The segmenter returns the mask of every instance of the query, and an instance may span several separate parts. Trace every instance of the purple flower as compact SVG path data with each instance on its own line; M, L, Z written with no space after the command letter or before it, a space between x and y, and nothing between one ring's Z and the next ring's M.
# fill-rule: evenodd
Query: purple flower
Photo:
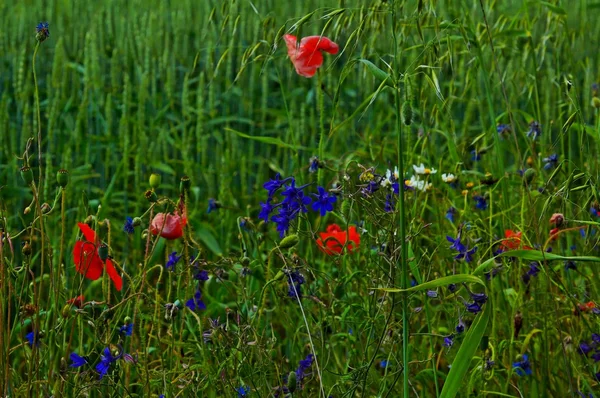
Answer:
M199 310L203 310L207 309L205 304L202 300L202 294L200 290L198 289L195 293L193 298L189 299L186 303L186 305L189 309L193 311Z
M476 208L480 210L486 210L488 206L486 199L482 196L480 195L476 195L472 198L476 201Z
M456 209L454 207L450 207L447 211L445 217L447 219L452 223L454 223L454 217L456 213Z
M272 198L268 197L267 202L261 202L260 204L261 210L259 213L258 217L266 222L270 221L269 220L270 215L274 208L274 207L271 203Z
M133 328L134 324L132 323L128 323L130 324L124 324L124 325L120 327L119 332L125 335L126 336L131 336L133 332Z
M294 270L288 273L288 296L292 298L297 299L302 298L301 286L305 283L305 278L298 270Z
M444 337L444 341L443 346L451 348L454 342L454 337L455 336L452 335Z
M543 161L545 163L544 168L545 170L549 170L557 167L558 163L558 156L557 154L553 154L548 157L544 158Z
M318 157L314 156L309 159L309 173L313 173L317 172L321 165Z
M541 134L541 125L536 121L532 121L529 125L529 129L527 133L527 137L532 137L533 140L537 139Z
M321 217L325 216L328 211L333 211L333 205L337 199L335 195L330 195L324 188L319 186L318 188L318 194L311 194L317 198L312 204L312 210L320 212Z
M276 173L275 178L270 180L263 185L264 189L268 190L268 194L269 198L272 198L276 191L282 187L284 183L285 183L290 179L288 178L281 180L281 176L280 173Z
M438 296L438 295L437 291L431 290L427 290L426 294L427 294L428 297L433 298L437 298Z
M128 234L133 234L135 229L133 223L133 218L127 216L123 227L123 231Z
M96 365L95 369L99 374L100 381L108 372L112 363L116 362L122 355L113 356L111 352L110 347L106 347L103 351L103 355L102 353L100 362ZM121 352L121 349L118 350Z
M387 194L386 196L386 200L385 204L384 209L385 212L390 213L394 211L395 206L395 202L393 197L391 194Z
M221 204L213 198L209 198L208 203L207 214L209 214L213 211L215 211L221 208Z
M70 353L70 358L72 362L69 366L74 368L78 368L88 363L86 359L85 358L80 356L74 352Z
M240 386L240 387L236 389L237 395L238 393L238 398L240 398L247 397L250 391L250 388L246 386Z
M174 271L176 265L182 256L177 256L177 252L175 251L174 251L169 255L168 260L168 261L165 266L165 267L167 270Z
M517 375L522 376L527 375L531 375L532 373L531 365L528 359L528 355L527 354L523 354L521 361L515 362L514 362L512 366L515 370L517 374Z

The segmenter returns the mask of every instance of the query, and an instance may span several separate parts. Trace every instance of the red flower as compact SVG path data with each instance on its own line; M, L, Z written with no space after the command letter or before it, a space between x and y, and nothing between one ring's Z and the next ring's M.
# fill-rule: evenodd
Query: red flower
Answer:
M81 308L85 300L83 295L80 295L76 297L68 300L67 301L68 304L71 304L77 308Z
M86 224L77 223L86 240L78 240L75 245L73 252L74 262L76 266L76 270L87 278L93 280L99 279L102 275L105 264L106 266L106 271L119 292L122 288L122 279L115 268L110 258L107 258L105 262L100 258L98 252L99 242L97 241L95 232Z
M332 255L335 253L341 254L344 246L351 252L360 244L360 236L357 232L355 227L351 226L348 231L342 231L340 227L336 224L332 224L327 227L326 232L320 233L320 239L317 239L317 243L320 249L327 254Z
M153 219L150 226L150 231L155 235L161 234L159 235L162 237L169 240L174 240L183 237L183 229L187 223L187 218L184 204L180 204L178 210L173 213L168 214L164 213L158 213Z
M522 232L517 233L511 230L505 230L505 239L501 243L501 247L503 251L520 249L522 244L521 239ZM532 250L532 248L526 245L521 248L527 250Z
M550 230L549 234L552 241L556 241L558 239L558 235L560 231L561 230L557 227Z
M309 78L315 75L317 69L323 65L323 58L322 51L332 54L337 54L339 50L339 46L328 38L321 36L311 36L302 38L298 45L296 36L287 34L283 36L287 46L289 56L298 74L305 77Z

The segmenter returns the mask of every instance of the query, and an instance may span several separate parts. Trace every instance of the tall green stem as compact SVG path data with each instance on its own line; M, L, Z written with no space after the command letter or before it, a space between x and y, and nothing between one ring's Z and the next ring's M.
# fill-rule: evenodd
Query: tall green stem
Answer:
M397 267L402 270L400 277L400 284L403 289L408 288L409 273L408 271L405 220L404 191L404 157L403 159L404 145L402 133L401 109L400 78L398 74L398 67L396 65L395 71L395 92L396 118L396 131L398 142L398 148L399 190L399 221L401 252L400 261ZM407 298L405 296L402 300L403 328L403 337L402 341L403 353L403 394L405 398L409 396L409 325L409 311ZM396 11L396 5L395 3L392 11L393 23L394 55L395 65L399 64L399 57L397 37L397 33L398 23ZM395 274L393 279L396 280Z
M317 86L316 90L317 100L317 104L319 115L319 134L318 155L319 161L323 161L325 142L325 134L326 136L325 127L324 98L322 86L322 74L317 72ZM318 184L322 186L324 182L323 181L323 172L320 167L318 170Z

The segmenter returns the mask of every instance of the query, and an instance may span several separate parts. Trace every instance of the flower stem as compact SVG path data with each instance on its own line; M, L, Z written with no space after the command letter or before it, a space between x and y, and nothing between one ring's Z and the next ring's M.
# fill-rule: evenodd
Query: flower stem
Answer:
M317 104L319 115L319 134L318 155L319 161L323 161L325 142L325 134L326 136L325 127L324 98L324 95L322 87L322 73L318 72L317 75L317 86L316 90L317 100ZM318 171L317 179L319 185L323 186L323 170L319 166Z

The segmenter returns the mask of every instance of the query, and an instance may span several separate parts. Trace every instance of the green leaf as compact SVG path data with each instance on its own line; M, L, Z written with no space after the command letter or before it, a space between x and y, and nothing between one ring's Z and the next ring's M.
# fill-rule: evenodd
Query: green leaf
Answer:
M458 274L439 278L407 289L391 288L380 288L376 289L391 293L404 292L415 292L417 291L433 289L451 284L466 283L476 283L485 286L484 282L478 277L472 275L464 274Z
M541 4L545 6L551 11L557 14L562 15L567 15L567 13L564 9L549 2L544 1L540 1L540 5Z
M483 312L475 321L466 334L464 339L452 364L451 369L446 379L440 395L445 398L453 398L460 389L475 353L484 334L490 317L491 309L490 303L487 303Z
M544 252L537 250L512 250L501 253L497 257L514 257L531 261L556 261L554 260L564 261L568 260L582 262L600 262L600 257L588 256L563 256L551 253ZM473 276L485 271L488 267L494 263L495 257L492 257L479 265L473 272Z
M210 230L210 227L206 224L203 223L195 229L195 231L200 239L206 246L210 250L217 255L221 255L222 251L219 244Z
M252 136L230 128L225 128L225 130L234 133L239 136L245 138L257 141L264 143L294 150L305 150L314 151L317 149L302 146L298 145L292 145L285 142L278 138L272 137L256 136Z
M368 60L364 59L359 59L356 61L363 63L371 73L374 77L380 80L380 82L385 82L388 86L392 87L392 84L390 74L385 72Z

